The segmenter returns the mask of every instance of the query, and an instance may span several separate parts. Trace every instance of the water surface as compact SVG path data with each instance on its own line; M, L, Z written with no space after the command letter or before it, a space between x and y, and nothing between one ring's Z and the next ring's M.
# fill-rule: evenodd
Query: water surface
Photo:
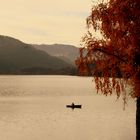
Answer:
M92 78L83 77L65 76L0 76L0 139L3 140L135 140L135 104L134 100L129 100L128 104L125 111L123 109L123 103L121 99L117 101L115 96L106 97L96 94L96 90L94 88L94 83L92 82ZM77 109L73 110L65 108L66 104L70 104L73 102L84 105L82 109Z

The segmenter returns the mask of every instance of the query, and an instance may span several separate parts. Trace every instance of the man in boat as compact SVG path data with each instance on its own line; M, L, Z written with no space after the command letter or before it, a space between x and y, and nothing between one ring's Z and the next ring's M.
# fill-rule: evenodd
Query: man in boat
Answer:
M73 109L77 108L81 108L82 105L75 105L72 101L72 104L70 105L66 105L67 108L72 108Z

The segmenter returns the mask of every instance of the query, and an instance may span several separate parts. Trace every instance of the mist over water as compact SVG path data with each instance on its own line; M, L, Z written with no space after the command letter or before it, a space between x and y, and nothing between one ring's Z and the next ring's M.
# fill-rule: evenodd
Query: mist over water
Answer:
M92 78L83 77L67 76L0 76L0 139L3 140L135 140L135 109L135 101L130 99L127 106L125 112L123 109L123 103L121 99L116 102L116 96L107 97L96 94L96 90L94 88L94 83L92 82ZM76 104L82 104L82 109L77 109L73 110L66 108L66 104L70 104L73 102Z

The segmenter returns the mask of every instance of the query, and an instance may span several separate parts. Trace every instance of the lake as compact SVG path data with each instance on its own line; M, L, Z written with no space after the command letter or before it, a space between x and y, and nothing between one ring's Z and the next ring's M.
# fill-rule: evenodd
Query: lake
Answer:
M96 93L96 91L94 88L94 82L91 81L94 79L87 77L65 76L0 76L0 139L3 140L135 140L135 124L136 108L135 101L131 99L129 100L125 110L123 110L123 102L121 99L117 100L115 95L107 97ZM73 110L69 108L66 108L66 104L70 104L73 102L76 104L82 104L82 109L77 109Z

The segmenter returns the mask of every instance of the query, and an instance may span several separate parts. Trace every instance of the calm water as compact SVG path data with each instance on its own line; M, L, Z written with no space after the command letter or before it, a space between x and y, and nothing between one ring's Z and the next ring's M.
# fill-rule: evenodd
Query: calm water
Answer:
M96 94L96 90L94 88L94 83L92 82L92 78L77 77L67 76L0 76L0 140L135 140L135 104L134 100L129 100L128 104L125 111L123 111L123 105L122 100L116 101L116 96L106 97ZM77 109L73 110L65 108L66 104L70 104L73 102L84 105L82 109Z

